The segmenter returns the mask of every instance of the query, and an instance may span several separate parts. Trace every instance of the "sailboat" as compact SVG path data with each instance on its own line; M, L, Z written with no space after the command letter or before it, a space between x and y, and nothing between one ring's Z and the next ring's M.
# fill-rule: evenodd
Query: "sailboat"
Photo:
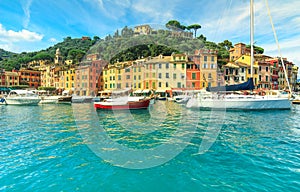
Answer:
M251 65L251 78L249 78L247 82L241 84L219 87L210 87L205 90L203 90L195 97L190 99L186 105L186 107L191 108L202 108L215 109L238 110L259 110L282 109L291 109L291 102L288 97L272 96L263 96L250 94L246 95L226 94L230 91L252 90L254 89L253 76L254 52L254 17L253 0L250 0L250 35L251 55L251 60L250 58Z

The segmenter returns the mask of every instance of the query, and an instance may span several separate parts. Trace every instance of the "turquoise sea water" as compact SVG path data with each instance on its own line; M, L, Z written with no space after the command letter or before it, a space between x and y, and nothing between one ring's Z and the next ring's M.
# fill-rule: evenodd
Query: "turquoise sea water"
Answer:
M249 111L217 112L194 110L187 109L175 103L158 102L148 110L141 110L128 112L94 111L93 106L88 104L58 105L28 106L0 106L0 191L300 191L300 105L289 111ZM144 156L132 156L132 151L117 154L120 150L115 143L128 149L137 149L144 152ZM203 146L209 149L203 153L199 153L199 147L204 140L210 141ZM105 137L96 137L105 133L114 144L100 139ZM149 153L161 146L167 146L156 154ZM102 146L101 150L94 149Z

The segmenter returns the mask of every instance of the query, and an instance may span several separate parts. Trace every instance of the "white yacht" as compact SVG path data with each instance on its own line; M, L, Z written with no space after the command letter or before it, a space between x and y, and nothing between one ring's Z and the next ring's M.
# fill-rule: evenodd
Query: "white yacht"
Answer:
M232 110L230 109L249 110L257 110L280 109L291 109L291 102L289 97L271 96L247 95L243 95L241 94L237 95L229 94L228 96L228 91L252 90L254 89L253 76L254 50L254 15L253 0L250 0L250 34L251 56L250 62L251 64L251 78L246 82L241 84L222 87L218 87L208 88L207 91L203 91L196 96L198 97L191 98L187 103L186 107L191 108L196 108L221 109ZM285 72L286 72L284 64L283 66Z
M33 91L21 90L11 90L7 97L3 98L5 99L5 104L10 105L37 105L41 100L38 96L38 95L32 92Z

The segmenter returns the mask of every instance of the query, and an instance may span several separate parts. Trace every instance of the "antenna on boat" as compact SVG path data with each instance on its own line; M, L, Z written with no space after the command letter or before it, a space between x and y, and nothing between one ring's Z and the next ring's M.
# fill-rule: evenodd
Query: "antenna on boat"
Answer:
M284 62L282 56L282 55L279 44L275 29L272 19L272 18L269 7L268 2L268 0L265 0L266 5L268 12L269 17L273 32L277 46L281 61L285 75L286 82L287 82L290 94L292 94L291 88L290 85L287 74Z

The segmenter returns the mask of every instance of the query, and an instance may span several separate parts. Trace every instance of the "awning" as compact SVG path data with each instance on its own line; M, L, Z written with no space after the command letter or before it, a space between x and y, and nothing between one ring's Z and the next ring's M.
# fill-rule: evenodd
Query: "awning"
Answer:
M136 90L132 93L136 93L136 94L144 92L141 90Z
M159 89L155 91L156 93L160 92L161 93L165 93L167 91L165 90Z
M111 93L113 91L109 90L106 90L102 91L98 91L98 93Z
M141 92L145 93L149 93L151 91L148 89L146 89Z

